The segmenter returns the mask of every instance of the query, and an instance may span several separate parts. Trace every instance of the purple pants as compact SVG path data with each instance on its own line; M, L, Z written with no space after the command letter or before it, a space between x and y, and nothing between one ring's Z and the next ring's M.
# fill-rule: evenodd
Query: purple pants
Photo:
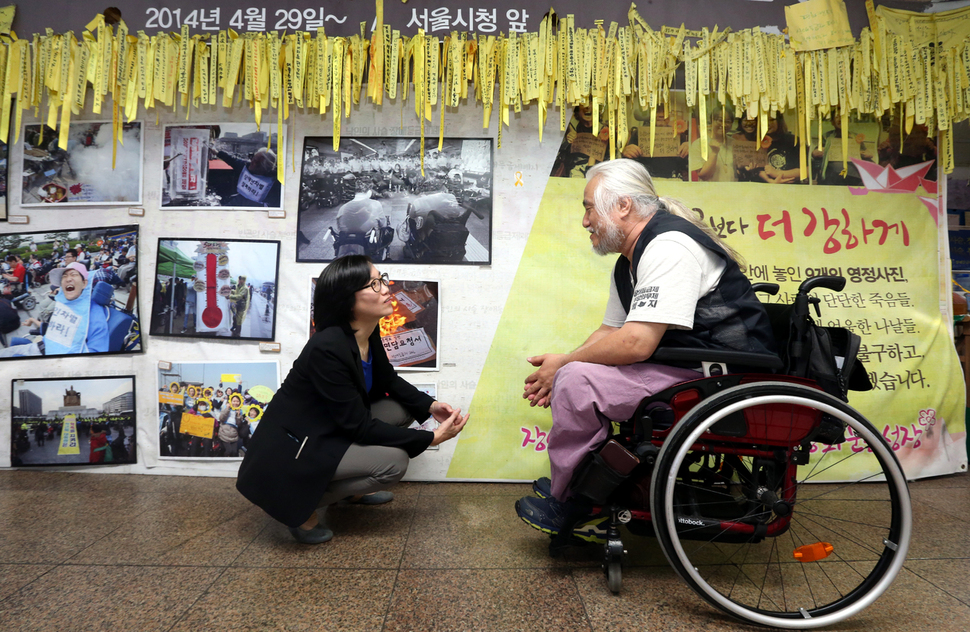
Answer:
M559 369L553 381L551 409L554 422L547 441L551 470L551 491L553 496L563 502L568 496L568 487L574 471L586 454L600 447L607 437L611 421L627 420L631 417L642 399L679 383L700 378L704 375L694 370L644 363L622 366L612 366L581 362L572 362Z

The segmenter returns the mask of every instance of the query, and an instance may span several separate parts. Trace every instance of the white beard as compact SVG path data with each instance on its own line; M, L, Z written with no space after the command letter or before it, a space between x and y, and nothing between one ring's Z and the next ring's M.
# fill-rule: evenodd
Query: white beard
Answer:
M611 217L603 217L600 227L596 232L599 239L597 244L592 246L593 251L597 254L601 256L620 252L623 242L623 234L617 223L613 221Z

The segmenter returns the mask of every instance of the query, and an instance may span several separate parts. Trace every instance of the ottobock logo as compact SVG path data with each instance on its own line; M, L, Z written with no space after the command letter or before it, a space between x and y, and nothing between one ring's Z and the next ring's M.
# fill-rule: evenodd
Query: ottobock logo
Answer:
M678 522L682 524L700 526L705 526L704 522L699 520L695 520L687 518L682 517L678 518Z

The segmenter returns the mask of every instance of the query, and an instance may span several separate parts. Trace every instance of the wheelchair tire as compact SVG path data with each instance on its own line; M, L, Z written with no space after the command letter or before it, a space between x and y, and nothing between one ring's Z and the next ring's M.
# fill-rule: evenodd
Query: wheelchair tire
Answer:
M31 295L22 301L23 308L27 311L31 311L36 307L37 303L36 299Z
M783 628L806 629L829 625L855 615L876 600L891 584L904 563L912 531L912 510L906 478L890 445L862 415L841 401L821 391L801 385L761 381L729 388L700 403L674 427L659 453L651 484L652 522L665 555L681 577L708 603L746 622ZM715 424L726 417L743 415L749 427L761 420L766 424L769 404L772 430L804 424L806 408L830 415L851 429L846 441L836 446L812 442L806 465L798 465L793 478L788 463L795 463L782 447L738 443L735 438L718 444ZM727 523L762 522L750 535L726 536ZM773 458L736 455L722 456L740 448L775 454ZM862 480L836 483L832 468L838 463L842 477ZM766 537L766 529L773 521L779 530ZM704 467L705 459L717 459L718 467ZM705 519L699 510L714 512L714 518ZM724 518L726 509L743 514ZM787 474L777 476L779 467Z

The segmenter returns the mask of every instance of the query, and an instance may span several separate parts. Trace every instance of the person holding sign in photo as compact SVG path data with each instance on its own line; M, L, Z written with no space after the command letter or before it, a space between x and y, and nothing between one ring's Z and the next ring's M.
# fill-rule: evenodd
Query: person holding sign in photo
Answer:
M388 360L380 339L378 322L393 312L388 281L365 255L351 255L335 259L319 276L314 294L314 315L317 331L307 343L271 403L263 413L257 433L252 434L235 485L244 496L286 526L297 541L310 544L324 543L334 536L324 519L327 506L340 501L371 505L392 501L393 494L385 490L403 477L410 459L427 449L457 436L469 418L459 410L428 396L397 375ZM407 428L413 420L423 421L432 415L440 424L433 432Z
M731 136L731 128L734 122L733 109L728 107L723 108L715 107L710 116L710 126L707 139L708 144L706 160L702 154L702 138L697 138L691 143L689 151L689 167L692 173L692 179L710 182L733 182L737 181L733 151L733 140Z

